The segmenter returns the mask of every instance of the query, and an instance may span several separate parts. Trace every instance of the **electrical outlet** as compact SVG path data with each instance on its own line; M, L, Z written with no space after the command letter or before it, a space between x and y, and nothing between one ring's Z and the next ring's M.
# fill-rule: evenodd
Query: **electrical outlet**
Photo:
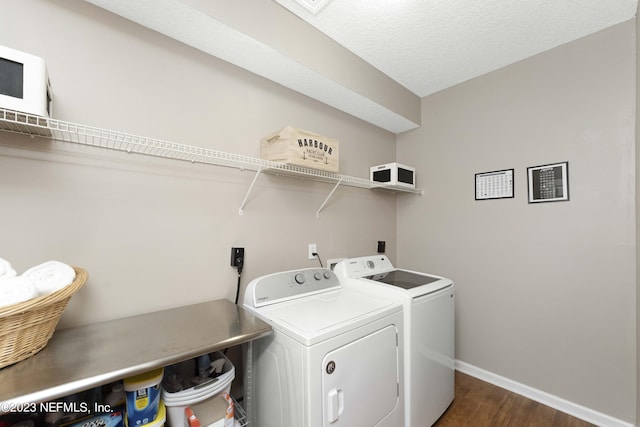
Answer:
M308 247L308 259L310 260L315 259L315 257L314 253L317 253L317 247L315 243L313 244L309 244Z
M377 252L380 253L385 253L386 247L386 242L384 241L378 241L377 244Z
M238 271L241 272L243 267L244 261L244 248L236 247L232 247L231 250L231 266L233 267L237 267Z

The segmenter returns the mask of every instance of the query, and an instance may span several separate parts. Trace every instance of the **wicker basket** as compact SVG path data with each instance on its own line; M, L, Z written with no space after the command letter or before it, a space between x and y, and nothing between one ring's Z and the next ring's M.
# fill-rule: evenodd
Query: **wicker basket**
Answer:
M74 281L70 285L48 295L39 297L20 303L0 308L0 368L23 360L35 354L46 346L54 331L72 295L83 286L88 277L88 273L83 269L74 266L76 274Z

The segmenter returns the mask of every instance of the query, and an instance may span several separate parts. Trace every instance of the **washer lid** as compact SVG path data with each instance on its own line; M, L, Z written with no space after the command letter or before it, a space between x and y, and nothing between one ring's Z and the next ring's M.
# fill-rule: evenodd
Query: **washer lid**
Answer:
M265 307L259 309L260 314L268 319L277 328L307 345L311 345L355 328L391 313L400 310L401 306L395 302L370 296L347 289L340 289Z
M355 286L359 289L358 281L362 284L374 285L379 284L381 288L385 288L412 298L427 295L453 285L451 280L440 276L409 270L395 268L384 254L348 259L339 262L334 269L334 273L341 278L342 283L348 286Z
M439 280L442 278L424 274L416 273L406 270L401 270L399 269L363 277L366 279L372 280L405 289L411 289L431 283Z

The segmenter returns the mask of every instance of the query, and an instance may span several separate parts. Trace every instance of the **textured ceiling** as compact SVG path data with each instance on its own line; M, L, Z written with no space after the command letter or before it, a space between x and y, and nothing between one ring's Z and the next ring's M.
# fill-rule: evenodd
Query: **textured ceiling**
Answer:
M636 15L637 0L375 0L329 0L315 14L294 0L274 0L313 26L419 96L422 97L630 19Z
M300 0L305 6L295 0L85 0L91 3L158 32L394 133L399 133L421 126L420 98L635 17L638 0Z

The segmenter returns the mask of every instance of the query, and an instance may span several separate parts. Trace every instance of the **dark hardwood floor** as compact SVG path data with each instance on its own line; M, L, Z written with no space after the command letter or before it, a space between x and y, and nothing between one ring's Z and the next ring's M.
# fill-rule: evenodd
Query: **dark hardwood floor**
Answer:
M455 400L433 427L456 427L461 426L484 427L593 427L594 425L561 412L531 400L509 391L456 371Z

